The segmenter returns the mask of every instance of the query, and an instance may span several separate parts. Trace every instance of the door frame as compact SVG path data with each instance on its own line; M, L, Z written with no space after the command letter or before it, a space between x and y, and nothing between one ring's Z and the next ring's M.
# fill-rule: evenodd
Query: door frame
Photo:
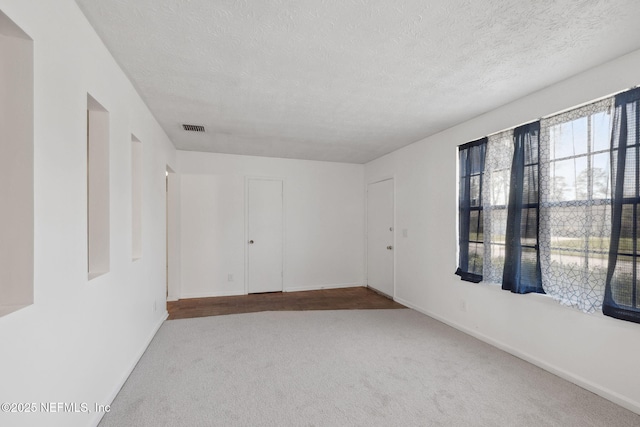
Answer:
M392 208L393 216L393 249L392 253L393 259L393 291L391 296L395 302L396 298L396 252L397 248L396 241L397 230L396 223L396 182L395 175L384 175L371 180L365 183L365 235L364 250L365 258L364 262L365 266L365 278L368 288L373 289L369 287L368 251L369 231L368 199L369 201L369 185L391 180L393 184L393 204Z
M249 184L251 180L281 181L282 185L282 268L282 288L281 292L286 292L285 286L286 246L285 242L286 240L286 190L286 178L279 176L245 175L244 196L244 213L245 217L244 232L244 294L248 296L249 274L249 253L248 249L249 231Z
M167 293L166 301L176 301L180 298L181 292L180 269L180 249L179 240L180 232L179 228L180 218L180 208L179 204L180 190L180 179L174 168L166 163L165 172L165 234L165 252Z

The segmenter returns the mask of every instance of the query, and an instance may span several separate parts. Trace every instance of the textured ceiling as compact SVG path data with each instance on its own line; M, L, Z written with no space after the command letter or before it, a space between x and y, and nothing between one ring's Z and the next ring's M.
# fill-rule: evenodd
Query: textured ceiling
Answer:
M603 62L640 48L640 0L295 0L75 0L125 70L178 149L305 159L364 163ZM208 131L203 134L183 132L181 123L204 125Z

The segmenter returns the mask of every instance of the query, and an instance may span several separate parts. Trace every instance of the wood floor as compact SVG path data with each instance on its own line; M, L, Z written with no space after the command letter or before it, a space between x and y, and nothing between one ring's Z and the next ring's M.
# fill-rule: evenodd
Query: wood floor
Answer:
M357 287L353 288L331 289L313 291L268 293L237 296L185 299L166 303L169 315L168 320L266 311L338 310L361 309L402 309L406 307L365 287Z

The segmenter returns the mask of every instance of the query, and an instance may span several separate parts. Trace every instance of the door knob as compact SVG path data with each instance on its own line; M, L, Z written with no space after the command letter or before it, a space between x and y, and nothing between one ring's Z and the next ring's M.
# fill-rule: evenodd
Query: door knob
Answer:
M388 250L392 250L393 248L393 246L387 246L386 249Z
M254 244L254 241L253 240L249 240L248 244L249 243L250 244Z

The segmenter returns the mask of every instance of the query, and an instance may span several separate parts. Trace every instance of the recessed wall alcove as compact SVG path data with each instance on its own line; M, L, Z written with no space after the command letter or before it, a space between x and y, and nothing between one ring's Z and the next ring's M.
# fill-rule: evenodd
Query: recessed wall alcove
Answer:
M97 101L91 95L87 95L87 213L88 231L87 236L88 258L88 276L89 280L109 272L110 266L110 201L109 168L109 112Z
M132 185L132 258L134 261L142 258L142 182L143 146L141 141L133 135L131 135L131 141Z
M34 148L34 103L33 40L0 9L0 84L0 274L0 317L34 303L33 281L34 233L34 163L33 158Z

